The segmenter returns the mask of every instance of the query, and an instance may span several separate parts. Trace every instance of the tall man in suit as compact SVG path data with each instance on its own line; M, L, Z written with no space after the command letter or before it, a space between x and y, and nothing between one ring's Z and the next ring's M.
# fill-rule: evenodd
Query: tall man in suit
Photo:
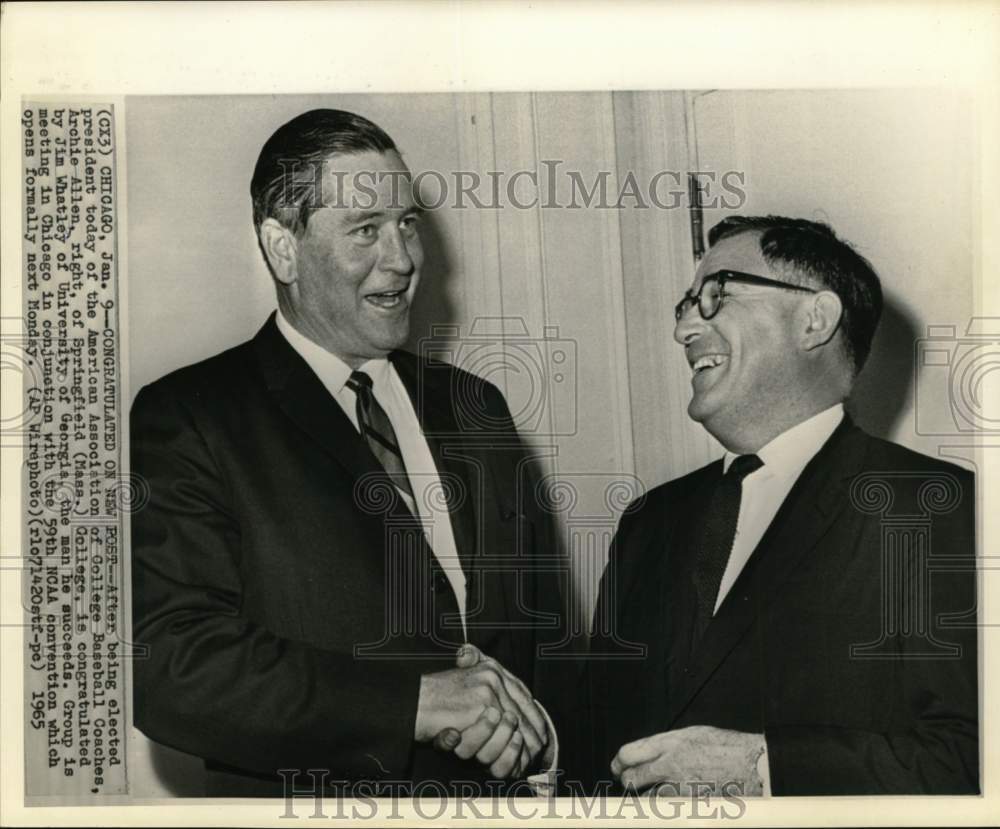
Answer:
M423 255L410 176L390 136L366 118L336 110L314 110L281 126L263 146L251 182L255 231L277 291L278 308L252 340L141 389L132 408L132 465L150 483L150 503L132 518L134 637L149 653L135 662L135 724L151 738L206 759L211 795L282 795L281 770L328 769L328 781L443 782L518 777L537 765L550 738L547 720L533 699L541 617L556 637L559 605L555 580L532 568L534 553L548 542L547 518L535 502L528 455L498 389L445 363L424 361L399 349L408 337L410 309L420 282ZM456 652L465 642L477 649L456 662ZM451 741L435 748L431 741L445 732Z
M595 730L590 775L641 789L661 785L672 792L706 781L723 793L794 795L901 793L975 793L979 787L973 480L968 471L868 435L852 423L843 406L868 355L883 303L878 279L868 262L821 223L770 216L728 218L711 230L709 251L676 309L675 336L693 370L689 415L723 444L725 458L653 490L622 517L601 586L597 618L611 621L594 635L595 652L623 657L594 662L590 688Z

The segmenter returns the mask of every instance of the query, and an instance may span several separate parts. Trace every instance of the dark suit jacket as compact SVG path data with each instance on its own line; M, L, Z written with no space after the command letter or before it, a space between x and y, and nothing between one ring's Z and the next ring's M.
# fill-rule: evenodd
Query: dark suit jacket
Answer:
M149 654L135 661L135 723L149 738L207 759L210 767L234 774L214 777L213 794L282 794L274 778L278 769L329 769L329 780L428 780L479 779L481 767L412 741L421 674L453 667L455 649L463 640L456 599L422 534L347 416L277 329L273 316L251 342L173 373L139 391L131 413L132 470L149 482L150 500L132 519L134 638ZM541 693L535 669L536 645L546 636L558 637L558 593L554 578L532 569L533 556L548 543L548 520L538 505L525 447L516 435L506 404L495 387L456 368L397 351L389 357L409 391L449 495L455 536L468 580L468 639Z
M970 472L867 435L846 419L804 470L698 645L690 648L694 605L692 534L721 470L721 461L654 489L622 517L601 587L592 651L619 657L590 663L589 677L593 740L585 739L577 772L591 781L609 778L609 761L623 744L653 734L697 724L765 734L773 794L784 795L891 793L971 793L979 791L976 598L974 564L974 482ZM635 644L645 648L645 656L627 655Z

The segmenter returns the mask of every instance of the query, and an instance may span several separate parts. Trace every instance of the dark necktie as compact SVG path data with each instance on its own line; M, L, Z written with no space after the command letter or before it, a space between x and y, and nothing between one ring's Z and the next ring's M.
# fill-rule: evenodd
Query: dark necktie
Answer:
M720 586L733 546L740 509L743 479L764 464L757 455L743 455L734 459L729 468L718 484L711 498L699 537L698 557L695 568L694 578L697 595L697 615L694 633L694 642L699 641L713 614Z
M356 410L359 429L372 451L392 480L396 487L413 499L413 494L396 436L387 414L375 398L372 389L372 379L367 373L353 370L346 384L356 393Z

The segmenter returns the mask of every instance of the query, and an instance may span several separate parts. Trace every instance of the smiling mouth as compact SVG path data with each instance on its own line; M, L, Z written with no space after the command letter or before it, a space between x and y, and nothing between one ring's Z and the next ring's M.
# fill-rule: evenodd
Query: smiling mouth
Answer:
M711 354L700 357L691 364L692 371L694 376L702 375L722 365L727 361L727 356L720 354Z
M405 296L407 289L406 288L395 291L389 291L370 294L365 296L365 300L379 308L389 310L397 308L405 303Z

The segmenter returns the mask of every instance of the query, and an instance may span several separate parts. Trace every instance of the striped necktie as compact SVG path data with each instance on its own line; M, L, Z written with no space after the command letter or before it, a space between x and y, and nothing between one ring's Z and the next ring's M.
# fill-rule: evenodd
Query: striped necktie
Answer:
M373 453L390 477L396 487L412 499L413 494L403 459L394 430L388 416L374 396L372 389L372 378L364 372L353 370L346 384L356 393L356 410L359 429Z

